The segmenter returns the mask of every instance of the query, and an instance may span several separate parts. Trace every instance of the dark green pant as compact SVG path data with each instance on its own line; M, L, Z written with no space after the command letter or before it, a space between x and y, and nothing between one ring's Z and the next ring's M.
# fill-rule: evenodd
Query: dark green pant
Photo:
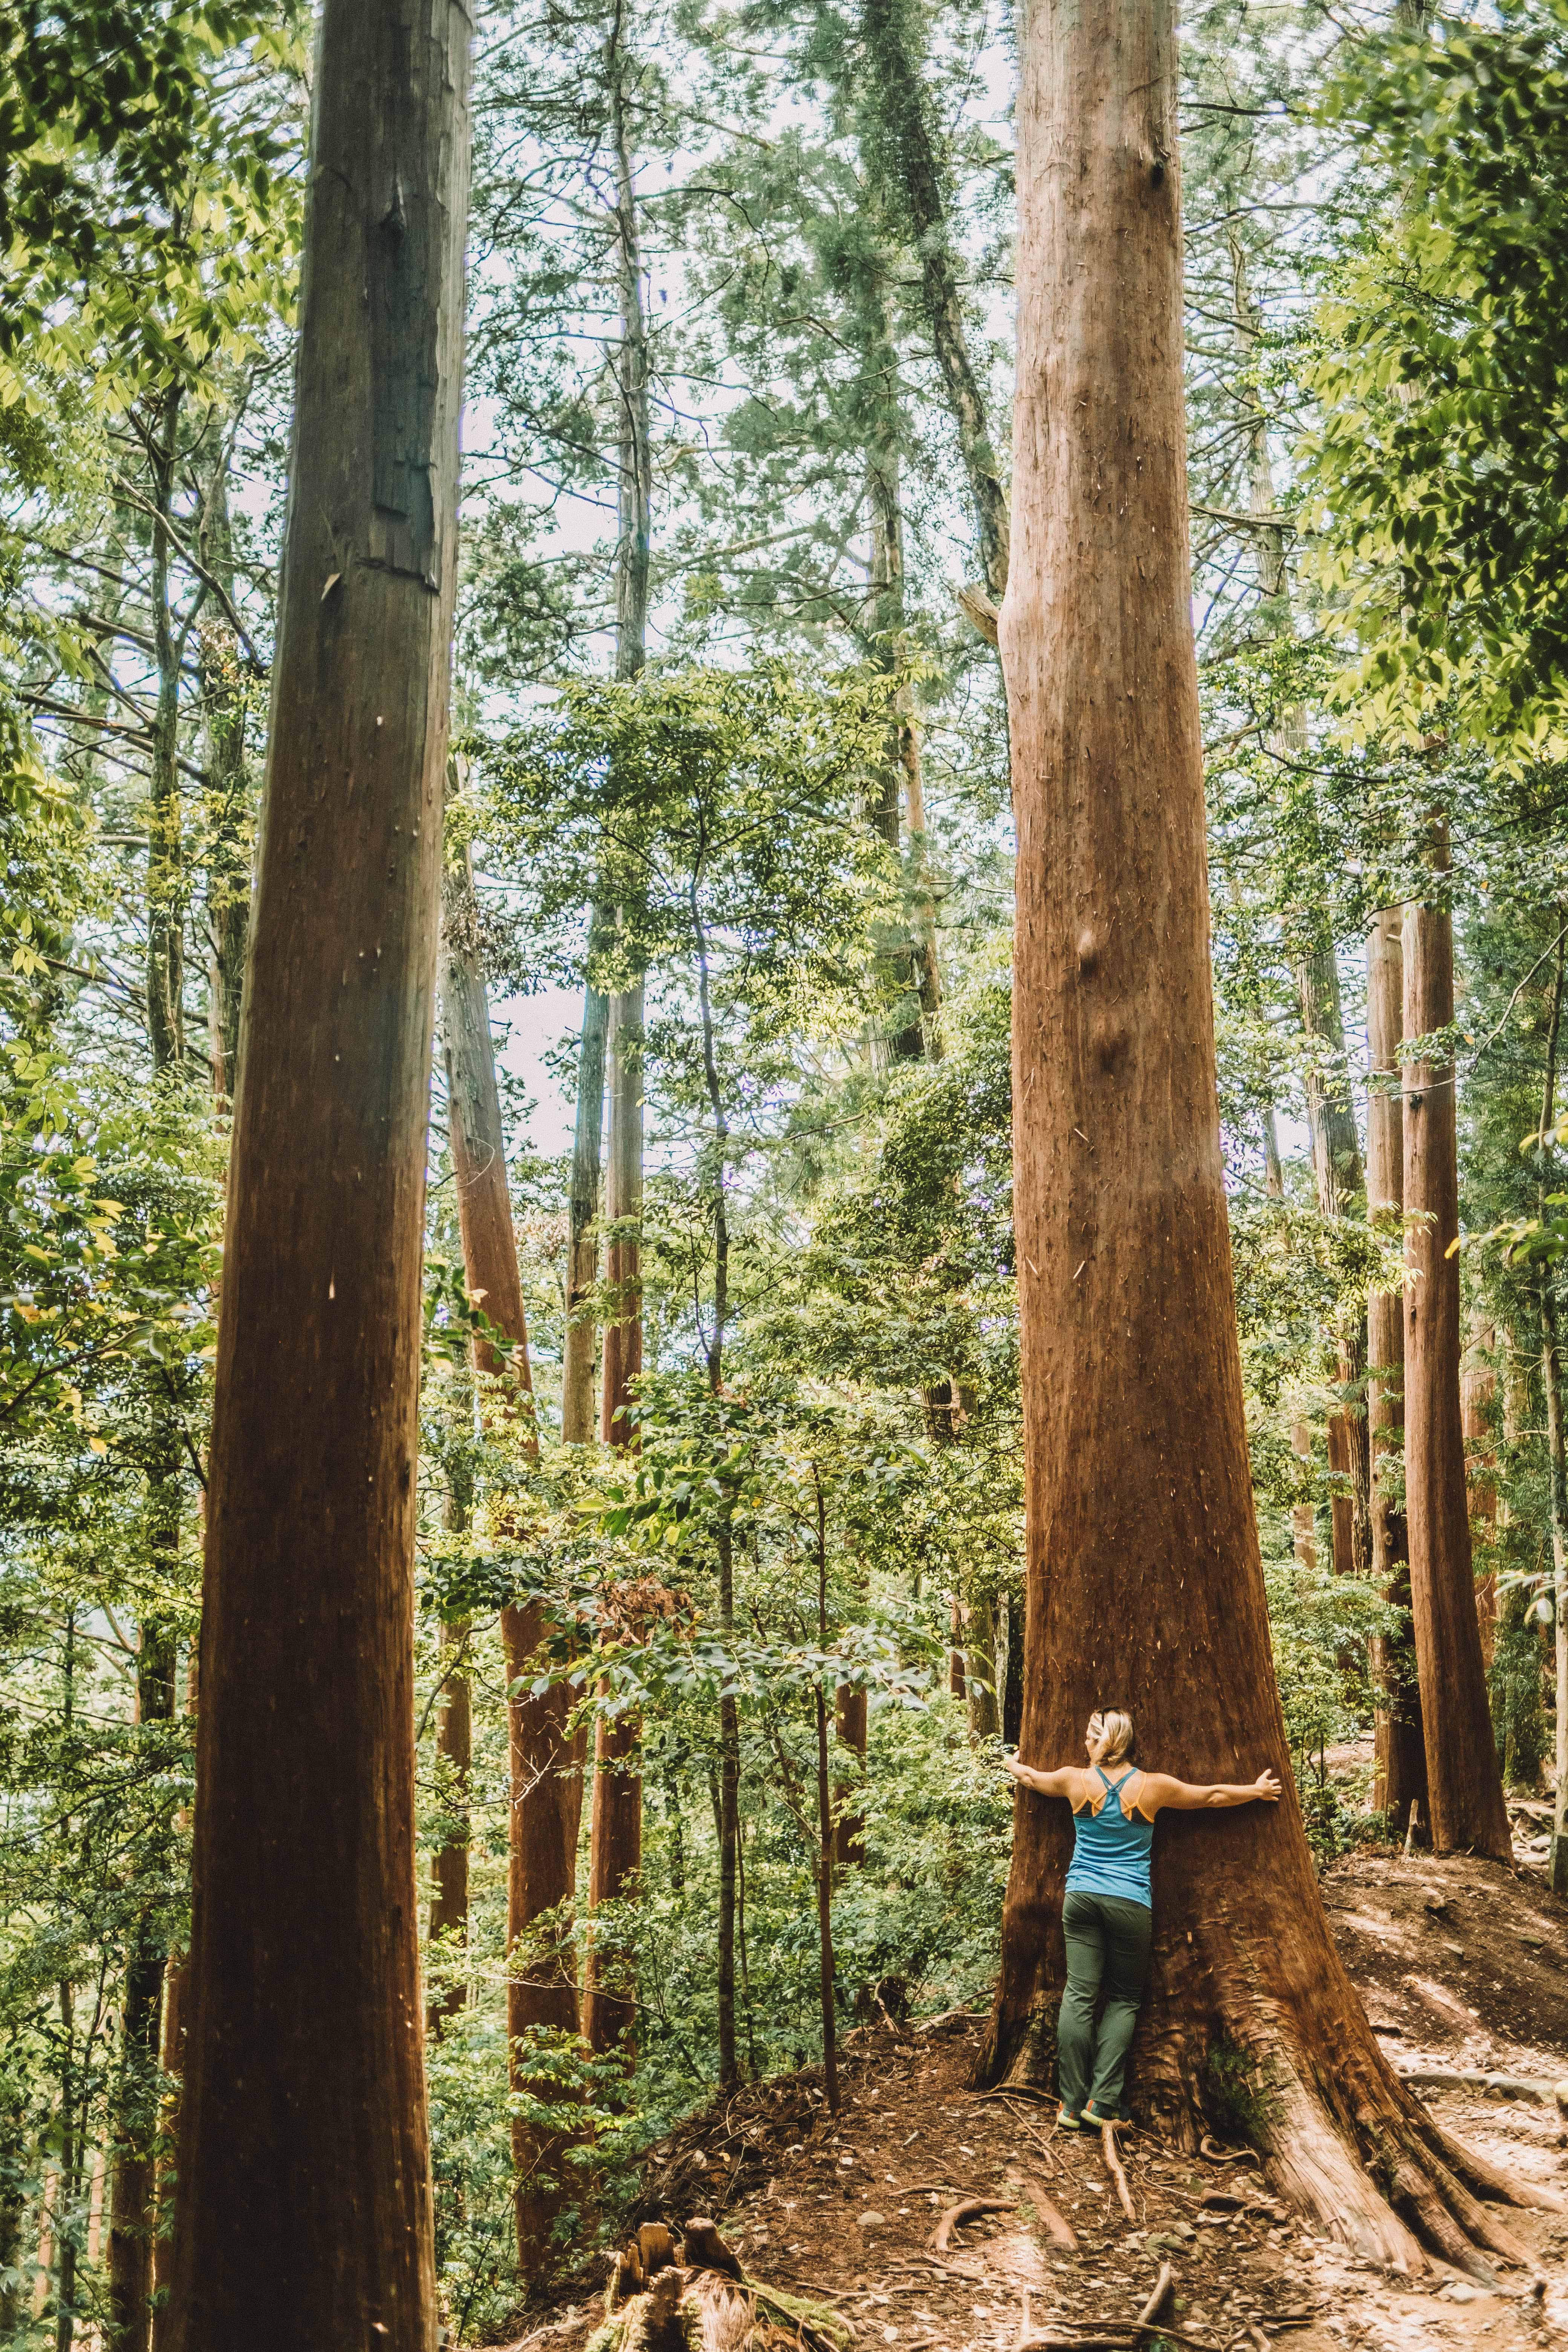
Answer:
M1128 2054L1148 1975L1152 1936L1152 1913L1146 1906L1122 1898L1073 1890L1066 1895L1062 1908L1068 1979L1058 2014L1058 2042L1060 2097L1068 2113L1079 2115L1089 2096L1100 2116L1119 2114ZM1105 2000L1097 2037L1093 2014L1103 1980Z

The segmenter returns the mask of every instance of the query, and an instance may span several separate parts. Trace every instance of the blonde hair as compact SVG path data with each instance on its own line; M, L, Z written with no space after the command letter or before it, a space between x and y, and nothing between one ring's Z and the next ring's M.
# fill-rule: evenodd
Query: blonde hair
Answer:
M1131 1717L1122 1710L1100 1709L1089 1719L1089 1731L1091 1738L1103 1738L1106 1744L1100 1762L1113 1764L1131 1758L1134 1748L1134 1729Z

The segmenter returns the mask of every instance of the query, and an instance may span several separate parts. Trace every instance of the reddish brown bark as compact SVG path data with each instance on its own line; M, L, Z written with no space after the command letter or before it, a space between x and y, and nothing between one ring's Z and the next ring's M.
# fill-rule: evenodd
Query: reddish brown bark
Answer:
M1489 1550L1496 1541L1498 1513L1493 1424L1497 1391L1496 1370L1490 1359L1495 1335L1484 1318L1472 1324L1471 1347L1462 1366L1460 1388L1461 1417L1473 1542L1482 1549L1478 1565L1483 1570L1475 1588L1484 1674L1489 1677L1495 1643L1497 1618L1497 1579Z
M262 840L243 1018L209 1475L188 2032L171 2341L176 2352L339 2352L345 2344L431 2352L437 2329L416 1912L412 1622L425 1186L456 528L468 173L468 19L447 0L325 0L317 47L292 452Z
M538 1456L526 1325L487 994L471 924L472 892L466 876L452 876L445 891L441 985L451 1150L468 1286L509 1347L507 1354L487 1339L476 1343L475 1361L481 1377L506 1384L485 1398L480 1410L493 1429L515 1412L521 1449L529 1460ZM519 2040L536 2028L574 2032L578 2023L575 1974L569 1938L559 1928L538 1937L533 1923L572 1901L575 1874L575 1807L567 1790L575 1760L567 1730L569 1694L559 1683L536 1696L525 1686L539 1675L539 1653L551 1630L541 1608L509 1606L501 1613L509 1685L510 1805L507 1939L509 1956L508 2030L512 2088L521 2088L527 2058ZM519 2256L525 2273L543 2258L563 2199L558 2168L563 2139L539 2131L521 2115L513 2123Z
M601 1714L595 1730L595 1768L593 1784L589 1899L590 1912L634 1895L640 1875L642 1818L640 1767L640 1722L629 1712L612 1719ZM632 1992L632 1957L619 1934L607 1938L591 1930L584 1965L583 2032L592 2049L603 2053L618 2046L628 2062L635 2053L636 2006Z
M1272 1764L1287 1783L1280 1806L1163 1817L1154 1846L1154 1965L1133 2068L1132 2105L1178 2136L1193 2134L1216 2066L1252 2086L1254 2127L1279 2188L1369 2252L1418 2263L1419 2250L1363 2167L1375 2159L1413 2216L1459 2241L1430 2189L1442 2168L1421 2112L1392 2075L1332 1946L1296 1801L1273 1671L1247 1453L1217 1115L1199 717L1187 551L1176 61L1172 0L1037 0L1027 19L1020 117L1017 380L1013 561L1002 621L1018 837L1014 1016L1016 1226L1022 1327L1029 1639L1021 1752L1039 1766L1076 1759L1093 1706L1129 1705L1145 1759L1200 1780L1238 1781ZM1045 2074L1062 1967L1058 1910L1072 1829L1066 1803L1020 1793L997 1999L984 2072Z
M1380 913L1367 940L1369 1085L1367 1120L1367 1184L1369 1216L1404 1213L1404 1150L1398 1047L1403 1031L1403 912L1393 908ZM1404 1318L1402 1298L1392 1292L1373 1292L1368 1301L1368 1424L1376 1474L1372 1496L1372 1571L1381 1590L1398 1607L1408 1612L1410 1598L1405 1517L1387 1475L1403 1469L1404 1392ZM1375 1719L1373 1803L1403 1832L1415 1802L1423 1837L1429 1827L1425 1746L1413 1638L1407 1622L1398 1633L1374 1639L1372 1667L1380 1696Z
M864 1819L857 1805L867 1754L868 1705L866 1689L839 1685L836 1694L836 1733L837 1744L855 1757L857 1767L855 1780L835 1782L834 1793L837 1816L835 1837L835 1860L840 1868L859 1864L865 1860Z
M441 1645L444 1657L449 1654L437 1720L437 1748L446 1769L447 1801L453 1809L454 1832L447 1837L432 1857L432 1890L429 1913L429 1937L433 1945L445 1937L460 1946L467 1946L469 1895L468 1779L471 1763L471 1697L463 1655L471 1630L468 1620L441 1626ZM428 2010L428 2029L438 2035L445 2021L464 2007L467 1989L458 1978Z
M1433 1841L1437 1852L1472 1851L1508 1860L1512 1847L1489 1712L1476 1607L1460 1404L1461 1312L1458 1261L1449 1249L1458 1237L1456 1073L1452 1057L1405 1065L1404 1146L1406 1286L1404 1309L1406 1507L1414 1635L1421 1691ZM1454 1013L1452 921L1445 905L1407 907L1404 932L1404 1036L1421 1039L1447 1027ZM1447 870L1446 835L1435 842L1434 870L1441 877Z

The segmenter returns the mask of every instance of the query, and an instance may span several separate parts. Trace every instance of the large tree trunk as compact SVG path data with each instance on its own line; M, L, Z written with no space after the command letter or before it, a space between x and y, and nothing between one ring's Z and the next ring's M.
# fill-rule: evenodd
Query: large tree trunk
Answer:
M318 42L291 468L263 828L243 1021L209 1477L188 2040L171 2342L176 2352L339 2351L348 2343L433 2352L437 2327L416 1915L412 1622L425 1182L453 597L468 149L468 20L447 0L325 0Z
M471 882L466 874L449 874L444 894L440 982L451 1151L468 1286L510 1352L484 1340L475 1347L476 1368L484 1381L506 1382L500 1403L492 1386L480 1412L494 1428L510 1412L519 1412L518 1439L525 1459L539 1457L527 1334L487 993L479 959ZM570 1697L561 1684L536 1696L524 1686L537 1672L537 1653L549 1630L542 1609L511 1605L501 1612L509 1685L508 2042L511 2088L523 2090L521 2038L536 2027L574 2032L578 2023L575 1977L569 1937L557 1929L522 1963L516 1957L520 1944L536 1940L535 1921L570 1902L574 1892L574 1812L566 1791L576 1762L567 1728ZM519 2260L525 2275L544 2258L562 2197L554 2186L562 2140L518 2116L513 2121Z
M1022 1753L1038 1766L1070 1760L1095 1705L1130 1706L1146 1759L1195 1779L1235 1781L1272 1764L1287 1780L1280 1806L1166 1816L1155 1844L1155 1955L1135 2067L1133 2105L1190 2145L1217 2064L1249 2092L1254 2129L1278 2188L1370 2254L1419 2265L1420 2249L1363 2168L1370 2160L1419 2224L1464 2252L1442 2200L1475 2211L1439 2158L1435 2130L1392 2074L1333 1948L1295 1797L1272 1664L1246 1435L1216 1100L1199 718L1187 556L1176 63L1172 0L1038 0L1028 19L1020 111L1019 336L1014 551L1001 636L1011 705L1018 840L1014 1019L1015 1164L1025 1428L1029 1638ZM1072 1831L1066 1805L1021 1792L986 2076L1048 2072L1052 1996L1062 1982L1059 1906Z
M1369 1217L1404 1213L1403 1109L1397 1050L1403 1032L1403 913L1392 908L1382 911L1367 938L1367 1033L1371 1082L1368 1088L1366 1177ZM1403 1831L1415 1803L1420 1823L1429 1830L1429 1809L1419 1686L1412 1632L1407 1622L1397 1633L1375 1637L1373 1657L1373 1675L1379 1694L1374 1729L1373 1806ZM1403 1464L1404 1400L1404 1312L1399 1295L1373 1291L1368 1300L1367 1421L1373 1462ZM1372 1573L1388 1600L1405 1612L1411 1607L1405 1515L1384 1475L1375 1477L1371 1506Z
M1406 1504L1413 1623L1420 1684L1434 1846L1440 1853L1472 1851L1507 1860L1512 1846L1490 1717L1476 1609L1459 1391L1461 1338L1459 1266L1449 1247L1458 1239L1456 1071L1452 1057L1405 1065L1404 1131L1406 1288L1404 1307ZM1454 1015L1452 928L1446 905L1407 907L1404 932L1404 1035L1415 1040L1447 1027ZM1434 845L1434 872L1447 873L1446 835Z

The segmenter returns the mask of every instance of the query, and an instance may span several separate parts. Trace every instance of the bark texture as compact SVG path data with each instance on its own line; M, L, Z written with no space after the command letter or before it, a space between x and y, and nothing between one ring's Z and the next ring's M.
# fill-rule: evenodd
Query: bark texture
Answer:
M1468 1851L1509 1860L1512 1847L1489 1710L1477 1617L1460 1402L1461 1314L1458 1263L1449 1247L1458 1240L1456 1076L1452 1057L1411 1061L1405 1065L1404 1140L1406 1286L1404 1304L1406 1503L1413 1625L1421 1693L1433 1843L1437 1852ZM1452 920L1444 904L1408 907L1403 934L1404 1036L1417 1041L1447 1027L1454 1013ZM1447 872L1446 839L1435 844L1434 870Z
M1216 2078L1241 2085L1273 2180L1291 2200L1370 2253L1418 2266L1420 2249L1364 2168L1371 2161L1417 2226L1463 2247L1453 2209L1479 2227L1420 2109L1394 2080L1334 1951L1297 1805L1273 1674L1247 1456L1216 1103L1199 720L1187 555L1176 60L1172 0L1038 0L1028 19L1020 110L1019 327L1013 558L1001 635L1011 707L1018 847L1014 1013L1015 1159L1026 1452L1028 1633L1022 1754L1041 1766L1074 1758L1094 1705L1130 1706L1146 1759L1197 1780L1237 1781L1272 1764L1286 1784L1280 1807L1165 1817L1154 1848L1154 1966L1133 2065L1133 2107L1189 2139ZM1021 1793L986 2076L1048 2072L1053 1997L1062 1980L1058 1908L1072 1830L1066 1804Z
M595 1729L595 1767L592 1796L589 1904L592 1911L633 1894L640 1874L642 1816L640 1769L640 1723L629 1712L612 1719L601 1714ZM602 2053L618 2045L629 2061L635 2051L636 2006L631 1994L631 1960L621 1937L591 1931L584 1966L583 2032L592 2049Z
M453 594L468 183L469 21L450 0L325 0L318 40L289 495L258 879L244 1008L209 1478L188 2035L171 2339L176 2352L339 2351L347 2343L433 2352L437 2337L414 1843L413 1580L425 1180Z
M1407 1612L1410 1606L1407 1534L1402 1501L1404 1416L1404 1317L1402 1297L1388 1291L1369 1297L1367 1412L1373 1475L1371 1506L1372 1572L1388 1599ZM1371 1082L1368 1088L1366 1177L1369 1216L1404 1213L1403 1109L1398 1056L1403 1020L1403 912L1392 908L1381 912L1367 940L1367 1032ZM1424 1832L1430 1823L1419 1685L1408 1619L1400 1632L1374 1640L1373 1664L1379 1698L1375 1722L1373 1804L1404 1831L1415 1802Z

